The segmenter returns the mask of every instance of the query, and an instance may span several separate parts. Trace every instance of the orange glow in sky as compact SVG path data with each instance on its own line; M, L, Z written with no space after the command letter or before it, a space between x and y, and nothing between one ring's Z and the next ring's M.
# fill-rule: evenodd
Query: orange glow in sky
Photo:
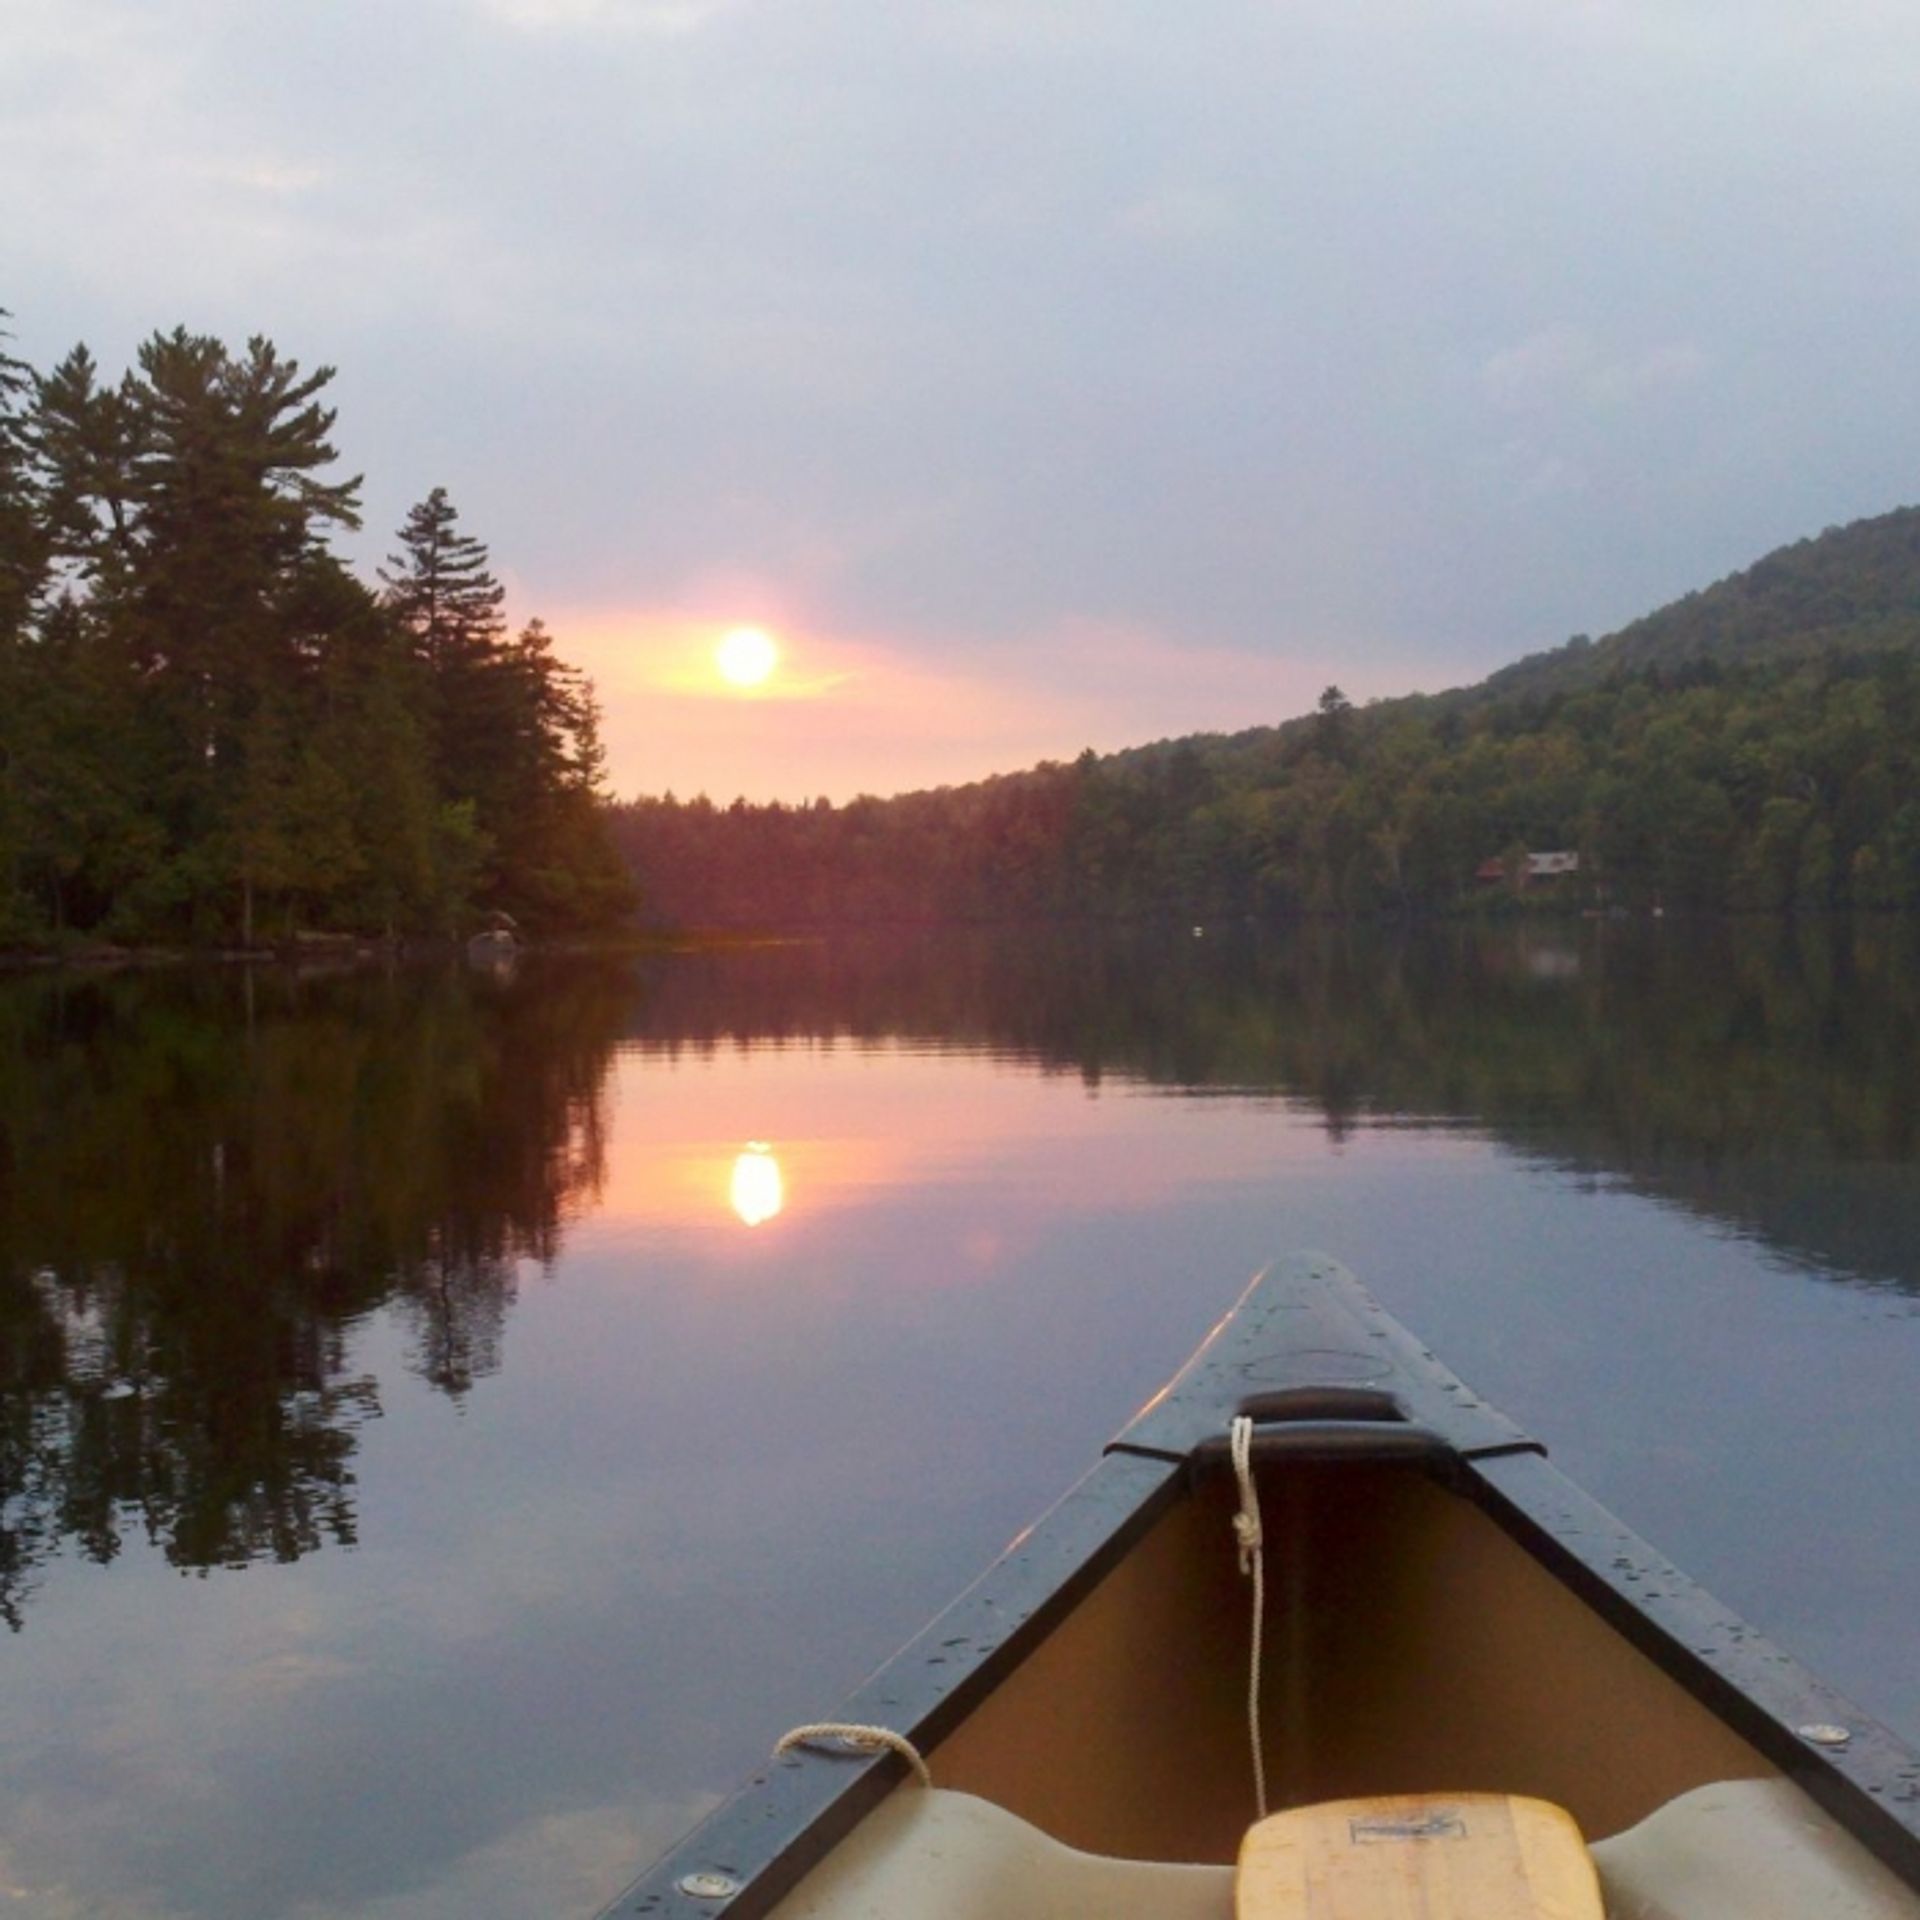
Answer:
M905 635L836 633L813 625L792 597L751 582L716 582L711 603L720 610L551 606L547 615L560 655L589 674L600 696L611 788L618 797L664 793L800 803L958 784L1074 756L1087 746L1103 752L1186 731L1233 729L1279 720L1311 709L1328 677L1318 650L1299 659L1184 646L1143 630L1083 621L991 648L929 650ZM1357 699L1373 690L1350 675L1341 684Z

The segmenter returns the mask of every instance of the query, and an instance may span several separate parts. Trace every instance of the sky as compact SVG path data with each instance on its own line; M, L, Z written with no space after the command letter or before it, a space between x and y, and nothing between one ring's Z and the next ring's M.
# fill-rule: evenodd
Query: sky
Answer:
M1920 295L1920 9L1884 0L999 0L0 0L0 292L21 355L45 367L82 339L113 369L156 327L269 337L304 365L332 364L344 470L364 473L365 528L342 548L370 578L409 505L441 485L491 552L516 620L539 614L602 693L614 790L800 800L937 785L1182 733L1263 725L1307 709L1330 682L1359 700L1462 683L1578 631L1598 635L1787 541L1919 498L1915 311ZM758 689L729 688L710 661L718 638L744 624L775 636L781 665Z

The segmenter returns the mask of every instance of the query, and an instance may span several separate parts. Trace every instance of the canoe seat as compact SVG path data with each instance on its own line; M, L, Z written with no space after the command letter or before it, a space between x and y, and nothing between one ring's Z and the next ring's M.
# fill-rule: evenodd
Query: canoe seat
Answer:
M1610 1920L1833 1920L1918 1920L1920 1898L1787 1780L1772 1779L1713 1783L1679 1796L1630 1829L1590 1847L1605 1889Z
M1093 1855L1061 1845L1029 1823L974 1795L907 1785L895 1792L773 1910L777 1920L1112 1920L1232 1920L1235 1872L1231 1866L1139 1862ZM1685 1793L1628 1831L1590 1845L1610 1920L1920 1920L1920 1899L1790 1784L1779 1779L1717 1783Z
M908 1786L897 1790L773 1910L777 1920L1229 1920L1234 1872L1230 1866L1137 1862L1090 1854L1062 1845L1029 1823L983 1799L954 1790Z

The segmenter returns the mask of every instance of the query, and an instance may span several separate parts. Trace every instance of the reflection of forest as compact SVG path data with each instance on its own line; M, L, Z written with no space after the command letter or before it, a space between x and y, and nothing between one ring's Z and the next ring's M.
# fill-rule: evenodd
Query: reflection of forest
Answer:
M1688 1206L1828 1269L1920 1290L1920 940L1909 919L1855 922L1570 922L1388 929L1311 925L1283 938L996 936L752 950L686 961L658 978L638 1038L668 1051L751 1038L898 1036L1013 1053L1096 1082L1113 1074L1171 1088L1272 1090L1315 1104L1333 1131L1400 1118L1463 1122L1489 1130L1520 1149Z
M106 1561L128 1528L141 1529L183 1568L300 1556L327 1539L352 1540L354 1427L378 1410L375 1381L355 1370L349 1336L356 1319L384 1304L406 1320L414 1369L454 1397L495 1366L518 1261L550 1259L568 1206L597 1186L603 1154L600 1089L632 988L624 972L574 972L562 993L459 976L156 975L6 982L0 998L0 1611L14 1626L38 1565L63 1546Z
M1909 925L1689 927L1673 921L1384 931L1310 926L1284 939L954 936L740 950L625 964L548 961L492 981L460 972L308 978L236 972L0 983L0 1612L15 1623L40 1565L61 1550L109 1560L128 1529L144 1531L181 1567L291 1557L354 1535L354 1431L379 1405L352 1334L378 1308L408 1328L414 1370L455 1398L496 1365L520 1260L549 1261L571 1208L590 1203L602 1175L603 1084L617 1043L673 1055L765 1041L909 1042L1019 1057L1047 1070L1183 1090L1276 1092L1314 1105L1334 1132L1402 1118L1476 1125L1524 1151L1676 1201L1827 1268L1920 1290L1920 957Z

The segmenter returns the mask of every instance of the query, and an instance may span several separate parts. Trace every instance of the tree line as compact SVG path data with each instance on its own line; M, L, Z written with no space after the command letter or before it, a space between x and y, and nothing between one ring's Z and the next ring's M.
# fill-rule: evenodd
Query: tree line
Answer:
M1598 678L1353 706L1333 687L1304 719L1235 736L1201 736L901 798L792 806L646 798L615 809L615 830L659 916L685 924L759 927L988 920L1035 915L1113 920L1444 913L1510 902L1518 891L1583 909L1787 912L1920 907L1920 647L1868 643L1624 666ZM1577 873L1526 888L1527 852L1577 853Z
M358 528L360 478L335 479L328 366L308 373L260 336L239 349L182 328L150 336L119 380L107 378L84 345L43 373L0 348L0 947L71 938L250 946L311 931L450 936L496 909L543 930L603 926L631 912L633 884L606 832L597 709L590 683L558 658L539 620L510 634L487 554L438 487L410 511L377 588L361 582L327 546L329 532Z

